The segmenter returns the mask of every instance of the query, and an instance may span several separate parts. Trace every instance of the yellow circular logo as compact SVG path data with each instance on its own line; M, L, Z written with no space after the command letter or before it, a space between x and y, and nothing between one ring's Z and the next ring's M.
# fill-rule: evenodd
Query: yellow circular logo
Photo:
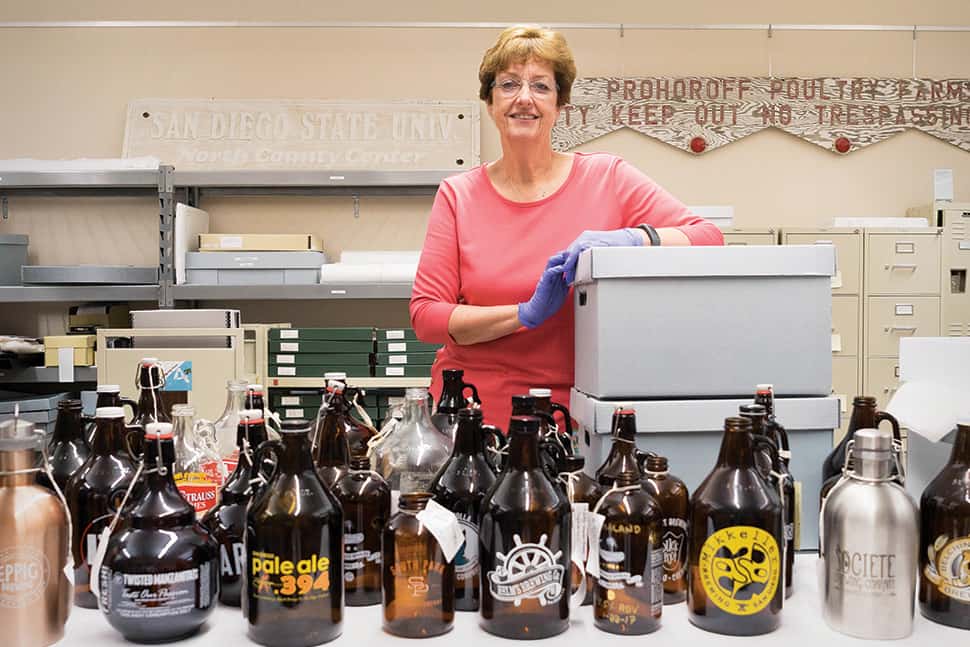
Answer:
M699 570L702 587L712 602L723 611L735 615L752 615L765 609L774 597L779 584L781 572L781 561L778 545L773 535L765 530L749 526L731 526L717 531L706 539L701 549L699 561Z

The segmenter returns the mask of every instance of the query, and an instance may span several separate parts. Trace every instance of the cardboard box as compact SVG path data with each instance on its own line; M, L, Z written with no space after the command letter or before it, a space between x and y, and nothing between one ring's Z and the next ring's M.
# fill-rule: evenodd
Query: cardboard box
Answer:
M374 356L376 365L381 366L408 365L410 366L417 365L422 365L429 366L433 364L436 358L436 353L432 352L416 352L407 354L399 353L378 353Z
M125 328L130 327L130 313L128 304L86 304L70 307L68 321L70 331L91 331L100 328Z
M280 340L276 341L269 341L269 353L372 353L374 349L374 342L370 341L293 341Z
M375 368L375 377L431 377L431 366L422 366L400 365L398 366L379 366Z
M271 354L269 360L270 365L337 365L370 366L370 354L338 353L329 354L325 353L295 353L291 354Z
M95 352L93 347L91 348L73 348L73 366L95 366ZM46 348L44 355L44 367L54 367L59 366L59 348Z
M95 348L96 335L65 335L63 336L46 336L42 339L46 349L73 348Z
M388 341L378 341L376 352L381 353L433 353L443 347L441 344L436 344L417 341Z
M398 328L396 329L377 329L377 341L418 341L414 330L410 328Z
M375 329L370 327L342 327L340 328L295 328L270 331L270 341L304 341L308 340L321 341L374 341Z
M343 372L347 374L348 378L361 377L371 377L371 366L319 365L285 365L271 364L268 369L270 377L306 377L323 378L325 373L332 372Z
M313 234L227 234L201 233L199 237L199 250L204 251L225 251L229 250L250 251L323 251L322 239Z

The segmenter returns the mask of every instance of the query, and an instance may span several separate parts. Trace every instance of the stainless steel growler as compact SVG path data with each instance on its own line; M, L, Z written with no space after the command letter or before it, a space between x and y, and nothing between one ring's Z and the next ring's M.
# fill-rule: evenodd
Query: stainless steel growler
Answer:
M901 639L912 633L916 585L919 530L916 504L894 478L895 459L892 433L884 429L859 429L850 443L851 469L845 469L845 478L833 488L823 504L822 514L823 615L829 626L844 634L867 639Z
M35 483L37 455L45 441L43 434L35 433L33 425L14 418L0 425L0 633L0 644L21 647L40 647L55 643L63 637L65 624L70 610L73 591L68 562L70 536L68 512L62 497ZM46 474L51 475L49 467L45 464Z

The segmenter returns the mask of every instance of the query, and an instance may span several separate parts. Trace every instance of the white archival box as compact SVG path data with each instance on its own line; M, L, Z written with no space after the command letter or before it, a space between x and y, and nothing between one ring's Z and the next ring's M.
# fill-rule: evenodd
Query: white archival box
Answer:
M927 485L936 475L947 460L952 449L952 432L959 417L970 413L970 337L916 337L901 339L899 347L900 386L885 409L899 420L900 425L908 429L908 465L906 482L907 490L918 499Z

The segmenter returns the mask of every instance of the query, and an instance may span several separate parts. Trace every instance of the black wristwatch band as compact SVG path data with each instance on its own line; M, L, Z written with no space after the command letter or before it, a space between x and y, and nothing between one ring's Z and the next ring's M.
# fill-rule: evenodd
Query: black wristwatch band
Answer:
M641 229L646 233L649 240L651 246L661 246L661 240L659 235L654 227L648 224L641 224L636 226Z

